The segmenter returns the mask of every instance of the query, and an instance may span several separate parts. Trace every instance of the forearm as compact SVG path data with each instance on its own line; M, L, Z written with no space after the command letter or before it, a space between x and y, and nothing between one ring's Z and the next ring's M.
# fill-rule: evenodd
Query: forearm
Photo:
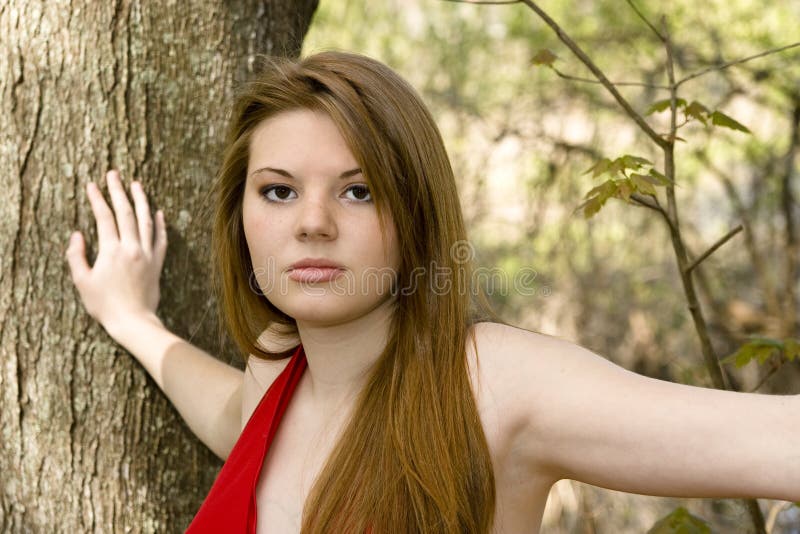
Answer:
M800 503L800 394L793 395L794 407L789 414L788 423L794 436L791 447L792 455L788 464L790 472L789 478L790 480L790 492L787 497L794 502Z
M220 361L166 329L156 315L133 318L118 327L109 329L109 334L135 357L166 395L197 437L222 459L226 458L241 431L241 394L243 379L243 372Z

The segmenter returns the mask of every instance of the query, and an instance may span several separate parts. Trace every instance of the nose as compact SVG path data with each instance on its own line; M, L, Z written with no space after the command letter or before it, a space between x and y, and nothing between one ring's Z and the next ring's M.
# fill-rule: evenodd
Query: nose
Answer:
M326 240L335 239L338 234L338 230L333 212L335 208L329 204L325 198L308 198L301 204L296 225L296 235L299 240L310 240L317 239Z

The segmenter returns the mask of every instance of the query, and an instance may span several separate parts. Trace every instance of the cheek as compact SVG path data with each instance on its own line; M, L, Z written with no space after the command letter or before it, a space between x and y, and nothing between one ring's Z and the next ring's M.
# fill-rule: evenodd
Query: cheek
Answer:
M275 226L274 221L268 221L260 211L252 202L245 201L242 212L242 223L247 244L252 256L265 252L269 244L270 239L275 237ZM272 232L268 231L268 227L274 230Z

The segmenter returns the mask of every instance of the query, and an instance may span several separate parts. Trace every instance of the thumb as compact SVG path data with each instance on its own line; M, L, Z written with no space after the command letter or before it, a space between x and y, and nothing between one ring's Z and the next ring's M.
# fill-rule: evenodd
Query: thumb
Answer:
M89 273L90 269L85 256L85 244L81 232L73 232L70 237L69 245L66 251L66 256L70 269L73 282L75 283Z

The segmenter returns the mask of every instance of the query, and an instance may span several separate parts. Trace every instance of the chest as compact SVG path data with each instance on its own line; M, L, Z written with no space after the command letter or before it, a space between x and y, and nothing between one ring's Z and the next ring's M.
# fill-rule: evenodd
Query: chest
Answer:
M343 427L344 421L326 426L310 425L305 421L298 404L290 404L279 427L263 465L257 486L257 533L299 533L302 521L303 506L314 483L332 450L339 432ZM532 478L515 456L513 440L509 440L509 433L502 415L502 405L490 389L478 387L477 401L484 432L486 436L494 469L497 495L493 533L520 532L538 532L551 483L544 479Z
M300 533L303 507L313 484L331 453L335 442L335 438L344 423L322 425L311 423L307 414L301 408L295 398L288 406L263 463L256 488L257 514L257 533Z

